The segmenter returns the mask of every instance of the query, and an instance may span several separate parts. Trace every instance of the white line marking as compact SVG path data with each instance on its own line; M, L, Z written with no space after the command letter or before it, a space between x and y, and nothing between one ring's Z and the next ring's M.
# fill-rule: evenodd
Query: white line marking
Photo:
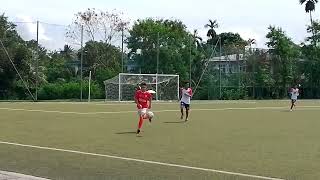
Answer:
M139 162L144 163L160 165L165 166L182 168L195 170L211 172L230 175L246 177L261 179L268 180L285 180L283 179L270 177L254 175L226 171L211 169L197 167L182 165L168 163L153 161L144 160L140 159L130 158L117 156L101 154L85 152L72 150L63 149L46 147L30 145L15 143L3 141L0 141L0 144L12 145L14 146L27 147L31 148L47 150L65 152L78 154L94 156L111 158L114 159L118 159L122 160Z
M124 111L104 112L74 112L50 110L27 109L7 108L0 108L0 110L17 111L36 112L51 113L68 114L87 115L106 114L114 114L131 113L135 113L138 111ZM288 106L280 106L278 107L246 107L240 108L242 107L228 108L222 108L202 109L191 109L191 111L218 111L237 110L269 110L284 109L288 109ZM320 106L299 106L299 108L294 110L318 110L320 107ZM165 112L178 112L181 110L162 110L156 111L156 110L152 112L158 113Z
M32 102L1 102L0 100L0 103L7 104L34 104L38 105L45 104L52 105L56 104L75 105L100 105L104 106L123 105L130 105L135 104L133 100L131 101L120 101L122 102L117 101L97 102L36 102L38 103ZM213 101L202 101L194 100L193 103L196 104L255 104L258 102L254 101L236 101L238 100L232 101L233 100L227 101L219 101L221 100ZM162 105L171 105L177 104L177 101L153 101L153 104Z
M211 101L206 101L200 102L202 101L197 101L192 103L199 105L200 104L206 105L209 104L256 104L256 102L252 101L253 102L247 101L242 102L234 101L215 101L209 102ZM178 101L168 102L161 102L153 101L153 104L162 105L180 105L176 102ZM135 103L132 102L129 102L123 103L116 102L116 105L131 105ZM104 103L98 103L100 104L95 104L93 105L104 106L115 105L115 104L108 103L102 104Z
M14 172L0 171L0 175L11 176L7 179L18 179L33 180L50 180L45 178L39 177L28 175L22 174Z
M111 114L128 113L135 113L138 111L124 111L108 112L75 112L61 111L45 110L28 109L24 109L8 108L0 108L0 110L17 111L35 112L54 113L67 114L71 114L86 115L103 114Z

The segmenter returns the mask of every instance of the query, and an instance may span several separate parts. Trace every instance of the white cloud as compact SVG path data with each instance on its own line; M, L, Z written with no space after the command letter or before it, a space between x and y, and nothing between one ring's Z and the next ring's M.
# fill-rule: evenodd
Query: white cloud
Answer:
M37 24L30 16L24 15L18 15L16 16L17 22L27 22L25 23L17 23L18 27L17 28L19 33L22 33L20 34L25 37L22 37L29 40L33 39L36 39L37 29ZM51 41L52 39L46 35L46 31L44 27L40 24L39 25L39 40L44 41Z

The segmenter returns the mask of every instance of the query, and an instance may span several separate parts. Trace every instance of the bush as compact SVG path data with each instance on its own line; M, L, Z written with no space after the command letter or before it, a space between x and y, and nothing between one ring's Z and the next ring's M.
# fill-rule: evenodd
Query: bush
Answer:
M80 99L81 86L79 82L69 82L67 83L49 83L42 86L39 90L38 99L41 100L45 100L66 99ZM98 83L92 82L91 85L91 97L92 99L97 98L103 98L103 89L99 87ZM83 84L83 98L86 99L88 98L88 82L84 81Z
M240 87L240 90L238 87L234 87L232 88L223 88L222 91L222 99L225 100L235 100L244 99L248 99L248 90L246 88Z

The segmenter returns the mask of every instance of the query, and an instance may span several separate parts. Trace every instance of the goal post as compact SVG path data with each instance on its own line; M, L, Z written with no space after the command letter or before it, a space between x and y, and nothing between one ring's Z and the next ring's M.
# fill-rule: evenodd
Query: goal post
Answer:
M149 89L156 91L156 93L153 98L155 100L166 101L175 100L179 99L179 75L165 74L138 74L122 73L118 73L120 74L112 78L104 81L105 89L105 101L130 101L134 100L134 94L138 84L142 82L146 82Z

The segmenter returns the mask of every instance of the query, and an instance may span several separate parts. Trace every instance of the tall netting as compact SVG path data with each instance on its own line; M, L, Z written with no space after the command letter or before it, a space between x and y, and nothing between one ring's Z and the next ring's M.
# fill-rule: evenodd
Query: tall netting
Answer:
M157 74L136 74L120 73L119 75L108 80L104 81L105 87L105 94L106 100L129 101L133 100L134 94L138 84L142 82L146 82L149 89L156 91L156 94L152 97L156 100L161 100L165 101L176 100L179 98L179 75Z
M320 92L314 90L319 87L318 85L314 86L306 76L307 74L305 67L309 66L308 60L303 57L293 57L286 59L282 58L271 49L245 48L221 47L215 49L216 51L211 57L207 59L207 65L204 69L204 74L198 87L194 98L200 99L211 100L221 99L225 100L240 99L280 99L288 97L288 92L293 85L300 84L300 98L320 98Z

